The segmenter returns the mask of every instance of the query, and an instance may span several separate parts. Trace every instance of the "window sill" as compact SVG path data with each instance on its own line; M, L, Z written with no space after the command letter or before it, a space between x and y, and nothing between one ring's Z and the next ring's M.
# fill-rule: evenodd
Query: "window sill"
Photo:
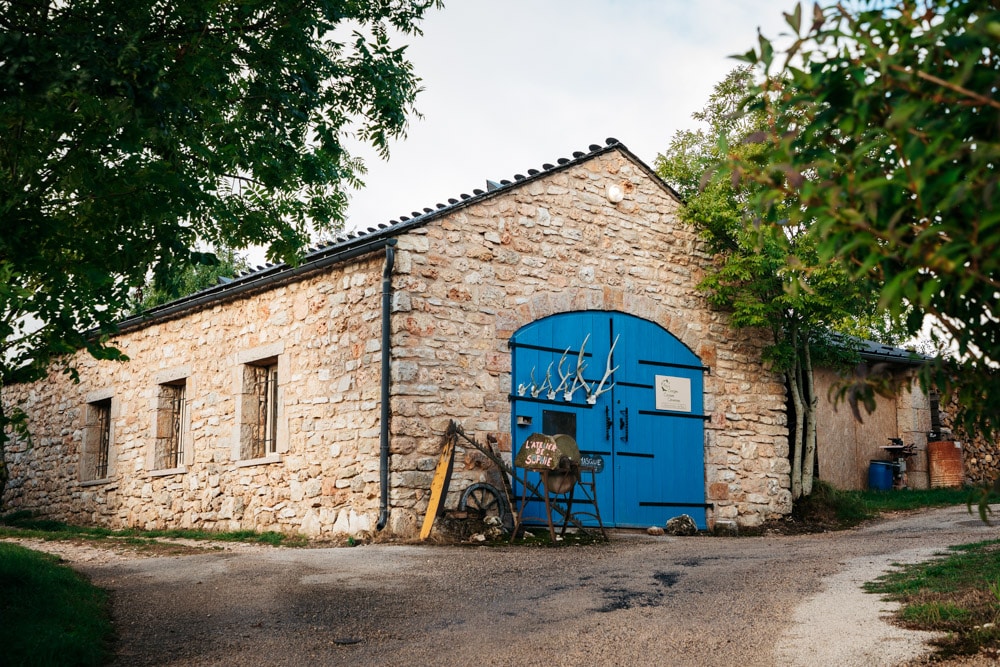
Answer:
M281 462L281 456L278 454L270 454L270 455L260 458L241 460L236 461L236 467L238 468L272 464Z
M161 477L185 473L187 472L187 468L183 466L180 467L156 470L148 472L148 477Z
M112 481L111 477L101 478L101 479L81 481L80 484L83 487L106 485Z

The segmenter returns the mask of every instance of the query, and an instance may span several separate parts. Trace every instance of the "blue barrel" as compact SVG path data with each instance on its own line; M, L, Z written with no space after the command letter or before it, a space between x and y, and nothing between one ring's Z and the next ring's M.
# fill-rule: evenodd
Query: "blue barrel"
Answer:
M874 490L887 491L892 489L893 485L893 463L888 461L872 460L869 467L868 484L869 489Z

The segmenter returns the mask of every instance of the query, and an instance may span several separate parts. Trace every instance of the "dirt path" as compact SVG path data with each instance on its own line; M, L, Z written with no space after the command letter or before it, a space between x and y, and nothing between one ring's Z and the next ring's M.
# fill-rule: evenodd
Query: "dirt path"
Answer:
M896 665L918 660L926 651L924 635L902 631L879 619L890 606L859 588L895 562L922 560L949 545L996 537L998 529L981 524L959 507L894 518L849 531L817 535L740 538L652 538L642 535L617 535L611 544L555 549L376 545L334 549L281 549L232 544L219 550L149 558L47 542L39 548L63 550L66 558L112 593L113 613L121 635L116 664L127 665L671 665Z

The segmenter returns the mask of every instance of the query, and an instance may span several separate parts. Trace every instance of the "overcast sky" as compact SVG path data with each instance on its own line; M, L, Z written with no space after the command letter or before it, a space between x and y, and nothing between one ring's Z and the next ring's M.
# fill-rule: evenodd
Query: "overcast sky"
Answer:
M484 186L487 178L498 181L557 160L614 136L650 165L676 131L697 126L690 115L703 107L713 86L738 64L728 56L745 52L757 43L757 28L772 39L787 29L781 14L794 8L795 0L447 0L444 9L431 12L422 25L424 36L409 39L408 55L424 85L416 105L424 118L412 120L406 140L394 143L387 163L372 153L359 152L368 165L365 189L352 194L347 228L369 228Z

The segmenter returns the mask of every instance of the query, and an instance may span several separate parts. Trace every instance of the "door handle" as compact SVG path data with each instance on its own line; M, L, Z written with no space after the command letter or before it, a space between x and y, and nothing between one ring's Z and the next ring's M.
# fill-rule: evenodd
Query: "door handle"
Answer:
M610 440L613 426L614 424L611 412L611 407L606 405L605 408L606 413L605 416L606 436L606 440Z
M628 407L619 411L619 429L622 434L620 438L622 442L628 442L629 436L629 426Z

